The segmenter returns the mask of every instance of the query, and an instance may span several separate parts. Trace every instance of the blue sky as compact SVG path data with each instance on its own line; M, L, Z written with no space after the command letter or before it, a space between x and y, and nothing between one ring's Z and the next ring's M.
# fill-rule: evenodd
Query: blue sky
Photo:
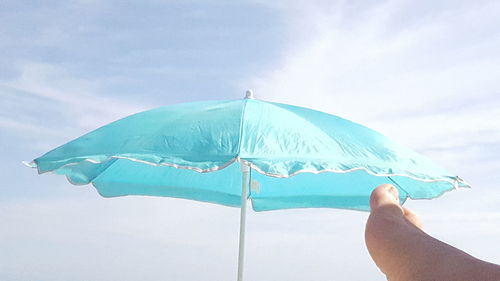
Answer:
M450 192L435 200L411 201L406 204L420 214L429 233L478 257L499 263L500 207L500 91L500 57L499 2L494 1L291 1L104 1L82 0L78 1L4 1L0 10L0 123L2 181L0 203L0 280L146 280L235 280L239 213L237 209L176 199L133 197L102 199L91 186L75 187L55 175L39 175L20 164L97 127L135 112L163 105L199 100L243 98L246 88L252 88L257 98L313 108L354 120L377 130L433 159L465 179L474 189ZM383 276L372 263L363 243L363 229L368 214L349 211L319 209L248 213L246 271L247 280L384 280Z

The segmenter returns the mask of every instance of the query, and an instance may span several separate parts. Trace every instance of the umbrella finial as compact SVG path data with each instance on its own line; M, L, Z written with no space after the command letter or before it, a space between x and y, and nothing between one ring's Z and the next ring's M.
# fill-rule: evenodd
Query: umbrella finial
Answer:
M246 91L245 99L254 99L253 91L250 89Z

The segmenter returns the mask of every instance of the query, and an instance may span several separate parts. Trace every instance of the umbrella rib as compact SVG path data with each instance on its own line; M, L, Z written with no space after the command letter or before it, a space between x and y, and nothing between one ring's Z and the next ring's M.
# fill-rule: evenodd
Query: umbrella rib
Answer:
M405 192L406 196L406 197L410 197L410 193L408 192L400 185L390 176L386 177L399 188L403 191Z

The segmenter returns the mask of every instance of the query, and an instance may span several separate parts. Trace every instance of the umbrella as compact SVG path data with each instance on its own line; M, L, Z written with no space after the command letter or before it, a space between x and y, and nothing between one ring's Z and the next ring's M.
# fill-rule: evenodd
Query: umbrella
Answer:
M246 207L249 199L255 211L295 208L323 207L362 210L369 210L368 199L373 188L382 183L391 183L399 190L401 204L407 199L427 199L439 196L445 192L460 187L469 187L465 182L428 159L372 130L342 118L306 108L254 99L252 91L247 91L245 99L195 102L166 106L132 115L97 129L63 145L26 164L38 169L38 173L52 172L66 176L73 185L92 184L103 197L135 195L165 196L197 200L241 208L238 272L238 280L242 280L244 251Z

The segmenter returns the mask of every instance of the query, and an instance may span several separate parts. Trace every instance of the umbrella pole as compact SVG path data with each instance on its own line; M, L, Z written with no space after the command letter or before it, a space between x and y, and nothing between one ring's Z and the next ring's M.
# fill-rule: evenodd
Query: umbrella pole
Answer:
M237 280L242 281L243 279L244 253L245 232L246 220L246 214L247 198L248 180L249 170L249 166L241 162L242 182L241 202L240 217L240 223L239 244L238 267L238 276Z

